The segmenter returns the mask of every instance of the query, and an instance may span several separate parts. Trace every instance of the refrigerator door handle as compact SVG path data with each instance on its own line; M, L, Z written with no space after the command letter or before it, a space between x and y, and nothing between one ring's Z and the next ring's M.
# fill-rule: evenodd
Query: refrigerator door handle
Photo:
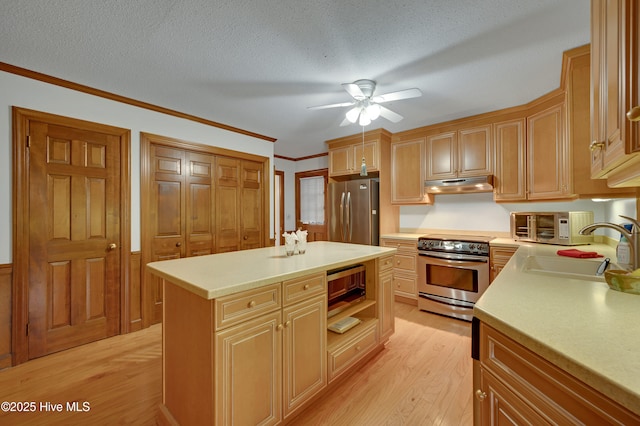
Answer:
M351 213L352 208L351 195L349 191L347 194L347 214L348 242L352 242L353 227Z
M340 223L341 241L344 242L345 240L345 229L344 212L345 198L345 194L343 191L341 195L340 208Z

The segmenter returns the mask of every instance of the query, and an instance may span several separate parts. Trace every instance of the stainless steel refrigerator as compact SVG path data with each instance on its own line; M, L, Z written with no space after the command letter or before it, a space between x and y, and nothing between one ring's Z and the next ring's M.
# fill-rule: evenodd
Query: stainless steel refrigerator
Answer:
M369 245L379 245L379 218L378 214L379 202L379 183L377 179L360 179L343 182L329 183L328 190L329 216L328 221L330 241L344 242Z

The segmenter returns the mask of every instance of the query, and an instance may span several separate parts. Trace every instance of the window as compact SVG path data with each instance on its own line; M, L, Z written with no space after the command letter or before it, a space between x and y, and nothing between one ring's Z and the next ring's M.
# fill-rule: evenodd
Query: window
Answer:
M313 176L311 177L303 177L299 179L300 197L300 222L307 224L325 224L325 178L322 176Z

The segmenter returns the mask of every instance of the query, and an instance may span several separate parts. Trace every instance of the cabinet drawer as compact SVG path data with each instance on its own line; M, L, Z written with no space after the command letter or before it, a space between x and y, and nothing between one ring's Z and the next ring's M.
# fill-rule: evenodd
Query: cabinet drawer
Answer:
M267 286L219 298L215 300L215 326L216 330L247 320L272 311L281 308L281 282Z
M399 251L403 251L416 252L417 248L417 241L413 240L394 240L386 239L382 241L382 246L387 247L397 248Z
M394 257L394 267L396 271L404 271L414 273L416 273L416 259L415 255L397 254Z
M284 298L283 303L286 306L292 303L307 299L308 298L315 295L322 294L326 291L326 273L321 273L311 276L306 276L301 278L289 280L283 282L283 294Z
M328 358L329 382L337 377L350 366L365 356L371 350L377 345L377 321L373 321L360 331L354 338L338 348L328 353ZM357 332L355 329L351 332Z
M415 275L412 276L410 275L394 274L393 285L394 293L405 296L416 298L417 294L417 279Z
M382 271L387 270L392 268L394 264L394 257L396 256L390 256L386 257L380 258L379 262L379 270Z

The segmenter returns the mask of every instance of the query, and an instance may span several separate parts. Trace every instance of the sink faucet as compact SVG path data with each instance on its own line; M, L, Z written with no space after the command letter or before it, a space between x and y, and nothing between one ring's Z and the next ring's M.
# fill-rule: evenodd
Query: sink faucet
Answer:
M630 221L633 223L631 232L627 231L623 226L606 222L599 222L588 225L582 228L579 232L582 235L587 235L592 233L596 228L608 228L616 230L626 237L631 248L632 271L633 270L640 268L640 224L636 219L621 215L619 216Z

